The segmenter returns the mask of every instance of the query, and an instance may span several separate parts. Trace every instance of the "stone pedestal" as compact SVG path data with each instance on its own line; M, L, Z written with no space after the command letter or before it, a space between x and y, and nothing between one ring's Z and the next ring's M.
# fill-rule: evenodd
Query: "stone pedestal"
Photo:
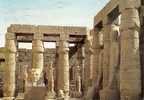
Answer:
M101 91L100 92L100 100L119 100L120 97L118 91L119 93L119 91L115 89L111 89L107 88L109 89L105 89Z
M120 86L121 100L140 100L141 90L141 73L139 48L139 36L140 22L138 9L140 6L140 0L120 0L120 4L121 20L120 30L121 32L121 55L120 72Z
M2 99L7 100L13 100L15 92L15 77L16 61L16 49L15 38L15 34L11 33L6 33L6 44L5 42L6 46L5 44L6 49L5 54L5 65L4 74L4 78L3 82L4 80L4 85L3 89L4 93L4 98Z

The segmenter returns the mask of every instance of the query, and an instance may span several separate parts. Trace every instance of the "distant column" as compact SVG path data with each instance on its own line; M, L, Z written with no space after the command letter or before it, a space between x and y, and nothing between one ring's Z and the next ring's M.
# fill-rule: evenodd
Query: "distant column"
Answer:
M93 59L92 72L92 80L93 78L92 84L95 85L96 83L97 78L98 80L99 69L100 64L99 66L99 64L100 60L99 62L100 48L99 35L99 31L97 27L96 29L95 29L91 32L93 32L93 38L92 45L93 53L93 57L92 55Z
M43 69L43 62L44 62L43 58L44 60L43 56L44 48L43 43L42 39L43 41L43 34L41 33L34 33L34 37L32 43L32 74L31 72L32 76L32 81L33 85L37 85L36 84L39 79Z
M85 93L87 91L89 86L91 86L92 76L92 58L93 52L92 45L92 41L88 39L85 41L85 64L84 67L85 65L84 70L85 75L84 73L85 78L84 80L85 84L84 82L85 86Z
M69 95L69 55L68 40L68 35L65 33L66 34L62 33L64 34L60 34L59 49L58 56L59 54L58 65L59 65L58 68L58 75L59 73L58 78L58 84L59 92L62 94L61 92L63 91L64 95L64 99L66 100L70 100L68 99Z
M110 100L109 97L109 95L107 91L108 91L107 87L108 87L109 78L110 72L109 74L110 64L110 55L111 41L110 35L111 27L111 23L110 25L109 20L107 16L105 19L104 17L103 24L103 29L102 30L104 38L104 47L103 54L104 52L103 58L104 56L103 61L103 66L102 70L103 76L103 85L102 86L103 88L100 92L100 100Z
M140 6L140 1L142 0L120 0L120 4L119 8L121 13L121 21L120 28L121 36L120 40L121 42L121 50L120 55L121 53L120 73L120 86L121 100L140 100L141 90L141 73L139 48L139 36L140 24L139 13L138 9Z
M5 45L6 43L5 48L6 48L5 55L5 62L4 77L4 86L3 90L4 92L4 96L3 100L12 100L14 99L15 89L15 78L16 62L16 46L15 42L17 40L15 40L16 38L14 33L6 33L6 41Z

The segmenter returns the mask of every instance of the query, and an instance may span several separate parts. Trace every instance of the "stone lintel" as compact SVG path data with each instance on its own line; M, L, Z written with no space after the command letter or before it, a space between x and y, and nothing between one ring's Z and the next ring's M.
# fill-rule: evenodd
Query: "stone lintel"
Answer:
M52 26L40 25L36 26L32 25L26 25L16 24L12 24L7 30L8 32L17 33L18 35L25 34L29 34L38 33L36 32L42 33L46 35L60 35L60 33L68 33L70 35L83 36L83 35L85 36L86 35L86 31L87 31L86 27L81 27L65 26Z

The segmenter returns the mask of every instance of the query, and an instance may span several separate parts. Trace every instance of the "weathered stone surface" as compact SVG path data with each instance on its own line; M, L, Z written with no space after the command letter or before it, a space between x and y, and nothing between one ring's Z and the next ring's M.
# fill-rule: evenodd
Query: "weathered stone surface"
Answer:
M141 74L140 69L141 71L140 64L139 46L139 39L138 30L140 27L139 23L140 23L138 12L138 9L135 9L139 7L139 0L138 1L132 0L120 0L121 4L125 5L120 7L122 14L122 18L120 27L122 36L121 37L121 53L120 72L120 86L121 100L140 100L141 88L141 78L140 76ZM127 20L123 20L124 17ZM128 8L130 9L125 9Z
M6 39L6 43L5 48L6 46L5 57L5 62L4 77L5 75L4 80L4 86L3 88L5 100L12 100L13 96L14 98L15 90L15 77L16 61L16 46L15 42L14 37L12 38L8 38ZM6 37L10 37L9 36L10 33L7 33L6 36Z
M68 50L69 52L68 44L66 40L68 39L64 37L68 37L66 36L61 36L59 37L63 39L60 39L59 46L58 56L59 55L58 61L59 59L58 64L59 64L58 67L58 90L62 90L64 93L65 97L69 96L69 57ZM63 35L65 34L60 34Z
M42 34L38 33L35 33L34 36L34 40L32 42L32 69L31 70L32 82L34 82L34 83L38 81L42 72L44 63L44 61L43 58L44 60L43 56L44 48L42 40L41 41L42 37L41 39L42 36L39 36Z
M120 4L119 2L120 7L119 7L121 12L126 9L137 8L139 8L141 5L141 1L139 0L124 0L126 1L122 0L119 0Z

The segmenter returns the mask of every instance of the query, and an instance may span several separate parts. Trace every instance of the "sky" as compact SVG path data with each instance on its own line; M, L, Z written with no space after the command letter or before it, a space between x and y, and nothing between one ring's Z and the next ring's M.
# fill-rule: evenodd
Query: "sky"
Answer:
M95 15L104 7L109 0L0 0L0 47L3 47L4 45L4 36L6 32L8 26L10 26L10 24L21 24L44 25L53 25L72 26L85 26L89 28L92 28L93 24L93 20Z

